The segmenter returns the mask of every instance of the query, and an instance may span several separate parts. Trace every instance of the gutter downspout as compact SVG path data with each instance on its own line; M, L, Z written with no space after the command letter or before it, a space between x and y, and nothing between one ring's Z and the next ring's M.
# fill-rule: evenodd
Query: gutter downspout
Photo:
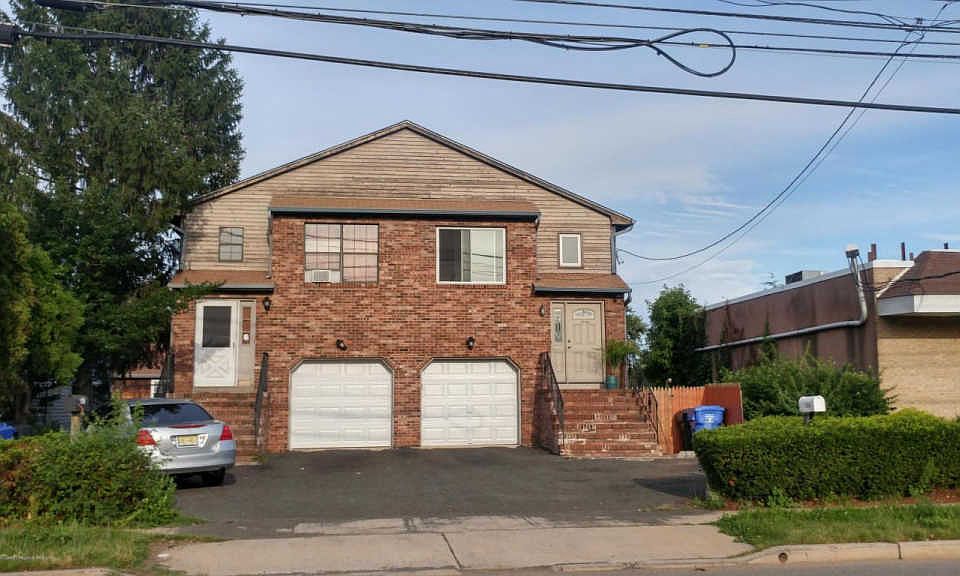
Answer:
M696 352L706 352L772 340L776 340L836 329L859 327L866 323L868 316L867 304L861 272L857 264L857 259L859 252L848 251L847 255L851 272L857 288L860 313L860 319L836 322L768 335L744 339L731 342L697 348Z

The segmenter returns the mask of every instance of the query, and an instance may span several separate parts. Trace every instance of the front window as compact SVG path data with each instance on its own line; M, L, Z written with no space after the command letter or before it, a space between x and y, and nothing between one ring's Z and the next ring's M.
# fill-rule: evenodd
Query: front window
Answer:
M307 281L339 283L339 282L376 283L378 278L378 225L340 224L316 224L310 223L305 226L305 268Z
M580 234L571 233L569 234L559 234L559 243L560 267L579 267L582 265L581 250L581 238Z
M438 283L496 284L505 283L505 228L439 228L437 240L438 262Z
M219 260L222 262L238 262L243 260L243 227L220 227L219 244Z

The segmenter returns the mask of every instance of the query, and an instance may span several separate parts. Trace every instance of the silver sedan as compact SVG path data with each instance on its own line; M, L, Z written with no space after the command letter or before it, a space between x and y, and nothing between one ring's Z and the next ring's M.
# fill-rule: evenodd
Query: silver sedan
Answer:
M201 474L205 483L209 485L220 485L224 481L226 470L234 466L236 457L236 443L229 425L212 417L203 407L189 400L155 399L127 400L129 416L139 418L140 427L137 433L137 443L159 466L164 472L175 475Z

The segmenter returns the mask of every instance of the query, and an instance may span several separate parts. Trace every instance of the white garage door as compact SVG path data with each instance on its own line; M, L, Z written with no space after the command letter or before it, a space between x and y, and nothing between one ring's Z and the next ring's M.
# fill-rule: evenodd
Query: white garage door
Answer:
M292 373L290 391L290 449L385 447L391 446L392 375L385 366L378 362L304 362Z
M421 446L470 446L515 445L519 444L518 419L518 378L516 370L507 362L500 360L483 361L434 361L422 373Z

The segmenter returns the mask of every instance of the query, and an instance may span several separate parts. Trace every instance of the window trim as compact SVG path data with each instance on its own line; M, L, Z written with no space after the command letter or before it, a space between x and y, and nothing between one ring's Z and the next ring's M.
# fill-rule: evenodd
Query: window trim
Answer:
M243 226L220 226L218 232L218 262L224 263L243 262L245 255L245 231ZM223 243L223 231L230 229L240 229L240 259L223 259L222 251ZM235 244L228 244L228 246L235 246Z
M318 268L307 268L307 225L322 225L339 226L340 230L339 242L340 246L339 254L340 266L339 270L341 278L339 282L326 282L320 284L331 285L340 285L355 286L379 284L379 267L381 262L380 237L380 227L379 223L358 222L304 221L303 234L303 268L304 274L311 270L322 270ZM376 230L376 243L377 251L373 253L366 253L350 252L345 254L354 255L376 255L375 271L376 275L375 279L371 281L344 280L345 271L344 262L343 230L344 226L373 226ZM313 284L308 282L304 283Z
M558 233L558 265L562 268L583 268L583 257L582 235L579 233ZM576 264L564 262L563 240L570 237L575 237L577 240L577 259Z
M505 285L507 282L507 227L491 226L472 227L468 226L437 226L435 230L435 273L436 283L440 285ZM502 281L445 281L440 279L440 248L439 243L441 230L461 230L480 231L501 230L503 233L503 256L501 270Z

